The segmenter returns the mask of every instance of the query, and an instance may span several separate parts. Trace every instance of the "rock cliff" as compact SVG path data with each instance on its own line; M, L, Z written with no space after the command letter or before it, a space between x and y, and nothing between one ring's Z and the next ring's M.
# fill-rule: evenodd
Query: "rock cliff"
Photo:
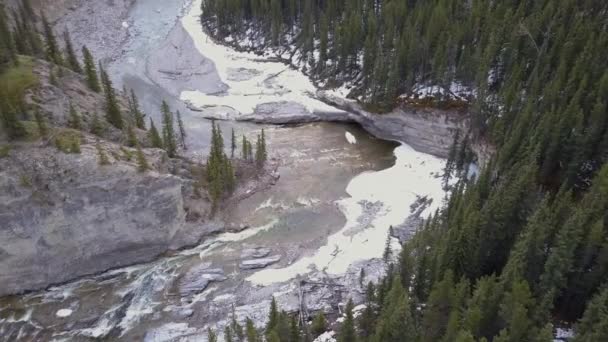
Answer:
M49 134L41 139L33 122L24 122L30 133L29 140L9 143L0 141L3 152L0 158L0 296L41 288L112 268L148 261L167 251L196 243L204 236L222 227L210 221L210 204L205 195L195 189L193 170L197 166L184 159L169 159L161 149L144 148L144 154L151 169L146 172L138 172L135 149L124 146L124 134L104 123L103 135L92 135L87 132L93 113L98 112L103 123L103 97L89 91L79 75L66 70L54 86L48 81L49 68L47 63L36 60L33 71L39 82L25 97L28 107L40 109L49 127ZM81 113L82 131L65 128L68 101ZM64 137L77 137L80 144L79 153L67 153L56 146L57 138ZM145 131L136 131L140 141L145 142ZM108 161L101 163L101 154L105 155Z

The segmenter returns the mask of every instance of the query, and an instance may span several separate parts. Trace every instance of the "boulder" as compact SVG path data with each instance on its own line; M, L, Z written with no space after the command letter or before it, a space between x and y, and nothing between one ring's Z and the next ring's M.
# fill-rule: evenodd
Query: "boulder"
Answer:
M202 263L191 268L185 275L181 277L178 283L178 291L180 296L184 297L200 293L206 289L211 282L220 282L227 279L222 268L209 268L209 263Z

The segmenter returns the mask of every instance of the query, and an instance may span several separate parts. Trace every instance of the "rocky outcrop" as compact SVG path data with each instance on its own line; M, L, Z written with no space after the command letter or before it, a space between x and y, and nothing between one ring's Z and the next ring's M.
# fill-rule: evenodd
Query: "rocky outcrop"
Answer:
M34 290L117 267L149 261L166 251L197 243L204 236L222 229L222 224L209 220L211 206L203 191L196 188L192 173L196 167L186 159L171 159L160 149L143 149L150 171L138 172L135 149L122 145L126 142L124 133L108 124L103 117L104 100L102 95L89 91L81 76L64 69L54 85L49 81L49 64L43 61L35 61L32 71L38 80L38 85L27 93L25 101L30 108L36 107L45 116L49 130L47 137L39 138L35 123L26 123L31 136L27 141L0 143L6 150L0 158L0 296L30 290ZM68 108L70 102L81 115L81 131L66 128ZM99 137L88 133L94 113L99 113L98 117L105 127ZM79 141L79 153L69 153L71 148L59 148L57 141ZM139 140L145 145L145 130L135 130ZM108 159L101 163L101 153ZM123 108L126 101L121 98Z
M267 103L257 106L255 112L251 114L233 117L237 120L260 123L279 124L294 124L321 121L354 122L359 124L370 133L382 139L399 141L406 143L419 151L445 158L448 154L456 130L466 131L468 123L464 114L434 109L398 108L389 113L381 114L371 113L365 110L356 101L340 98L323 91L318 91L315 97L339 109L334 112L310 112L302 105L287 102Z
M192 268L179 280L178 287L179 295L183 297L197 294L205 290L211 282L220 282L227 279L222 268L210 268L210 264L206 263L202 263Z
M258 258L242 260L239 266L241 269L248 270L255 269L264 268L277 262L280 261L281 257L280 255L271 255L273 256Z
M119 159L120 147L106 142L103 146L111 165L99 165L98 152L91 138L85 137L80 154L66 154L48 146L15 146L5 158L0 159L0 285L0 295L42 288L50 284L59 283L84 275L104 271L111 268L148 261L176 245L181 247L186 234L196 241L206 232L204 226L186 222L183 190L189 183L180 177L153 171L139 173L134 162ZM147 150L146 154L151 166L161 162L163 152L159 150ZM123 147L123 151L131 150Z

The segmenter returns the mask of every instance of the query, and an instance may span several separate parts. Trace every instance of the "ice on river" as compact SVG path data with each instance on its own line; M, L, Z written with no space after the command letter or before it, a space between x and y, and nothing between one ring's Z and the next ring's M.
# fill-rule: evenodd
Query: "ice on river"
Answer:
M251 53L239 52L229 47L217 44L202 30L200 21L201 9L201 0L195 0L189 13L182 18L182 25L191 37L200 53L214 62L218 73L222 81L230 87L226 94L206 94L199 91L185 91L181 93L181 99L189 102L199 107L212 106L224 106L233 108L242 114L250 114L254 112L256 106L263 103L280 102L295 102L304 105L308 111L335 112L339 110L311 97L317 90L307 76L279 62L262 61L260 56Z
M303 258L285 268L262 270L246 278L254 284L265 285L290 280L301 274L308 273L311 267L336 275L345 273L349 265L356 261L382 257L390 225L400 225L410 214L410 206L421 196L432 200L432 204L426 208L422 215L428 215L440 206L444 195L439 175L444 165L444 160L430 155L418 152L405 143L395 149L396 162L394 166L385 170L365 172L352 179L346 190L350 197L337 201L347 219L345 226L338 232L328 237L327 243L316 251L314 255Z
M346 133L345 131L345 137L349 144L356 144L357 142L356 137L354 135L347 131Z

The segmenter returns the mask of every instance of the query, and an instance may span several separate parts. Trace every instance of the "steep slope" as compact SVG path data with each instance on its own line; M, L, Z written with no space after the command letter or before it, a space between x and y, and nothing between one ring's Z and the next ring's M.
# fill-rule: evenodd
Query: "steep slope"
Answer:
M125 140L123 133L107 124L103 118L104 106L103 95L89 91L81 76L65 69L54 86L50 81L48 62L35 61L33 71L38 79L38 85L29 90L25 98L28 108L38 108L45 118L50 133L41 138L34 122L24 122L28 130L28 140L2 144L4 152L0 160L0 270L1 295L42 288L50 284L57 283L120 266L147 261L168 250L195 243L216 226L205 225L210 213L210 205L205 195L195 191L193 172L195 165L186 160L167 158L166 153L159 149L144 149L144 153L151 170L138 173L137 150L120 145ZM67 128L69 102L81 115L81 130ZM99 137L87 132L93 121L93 113L98 113L103 129ZM74 151L67 141L79 140L79 151ZM140 141L146 144L145 131L136 130Z

